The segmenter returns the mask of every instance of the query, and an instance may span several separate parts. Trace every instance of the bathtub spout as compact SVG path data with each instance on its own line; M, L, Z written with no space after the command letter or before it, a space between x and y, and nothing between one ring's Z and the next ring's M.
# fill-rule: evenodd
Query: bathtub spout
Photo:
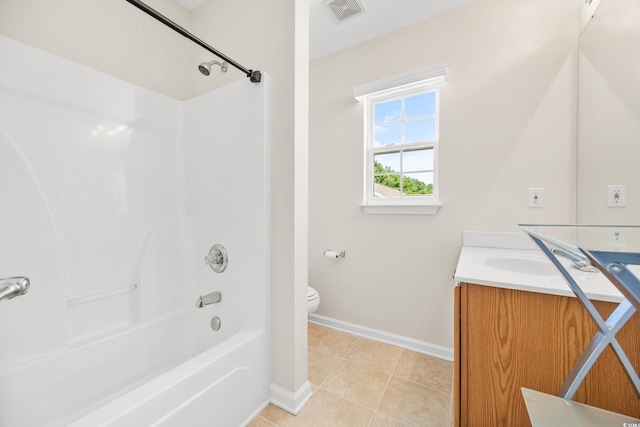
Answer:
M206 306L207 305L218 303L221 301L221 293L217 291L213 292L204 296L200 296L196 302L196 308L202 308Z

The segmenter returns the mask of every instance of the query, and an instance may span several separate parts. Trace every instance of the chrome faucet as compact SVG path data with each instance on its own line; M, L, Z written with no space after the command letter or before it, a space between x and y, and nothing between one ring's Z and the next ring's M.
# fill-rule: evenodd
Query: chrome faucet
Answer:
M582 258L574 254L558 249L552 249L551 252L555 255L561 256L566 258L572 261L572 266L577 269L581 271L594 273L599 271L598 268L594 267L586 257Z
M30 285L30 280L26 277L13 277L11 278L6 278L0 279L0 300L7 299L11 299L17 296L23 295L27 293L29 289Z
M203 296L200 296L196 302L196 308L202 308L206 306L207 305L218 303L221 301L221 293L218 291L216 291Z
M218 273L222 272L227 268L228 262L228 255L226 250L221 244L216 244L211 247L210 251L204 259L205 264L210 266L212 270Z

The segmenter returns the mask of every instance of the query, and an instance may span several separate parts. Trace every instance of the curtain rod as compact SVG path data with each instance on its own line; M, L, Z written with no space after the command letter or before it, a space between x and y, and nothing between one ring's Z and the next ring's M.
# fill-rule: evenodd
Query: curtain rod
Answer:
M247 69L198 38L174 22L139 0L126 0L127 2L141 10L173 30L197 44L244 73L253 83L259 83L261 80L261 72L257 70L253 70Z

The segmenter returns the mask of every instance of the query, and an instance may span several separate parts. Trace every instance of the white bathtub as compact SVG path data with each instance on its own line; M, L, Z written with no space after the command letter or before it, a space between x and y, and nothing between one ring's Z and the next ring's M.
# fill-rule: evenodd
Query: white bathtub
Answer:
M260 369L256 369L256 360L267 338L263 330L242 330L214 348L201 354L139 387L71 424L70 427L117 427L156 426L223 427L244 426L267 404L268 398L264 385L268 378L259 378Z
M214 305L200 309L193 309L119 334L0 374L0 427L37 427L160 426L240 426L253 417L268 401L269 359L260 356L268 346L268 335L263 329L233 328L231 319L223 320L222 328L216 332L210 328L210 318L217 314Z

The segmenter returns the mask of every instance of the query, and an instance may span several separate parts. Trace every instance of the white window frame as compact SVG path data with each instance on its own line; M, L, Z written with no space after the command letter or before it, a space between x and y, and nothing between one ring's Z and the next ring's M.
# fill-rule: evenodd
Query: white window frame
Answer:
M439 198L438 181L438 155L440 111L440 87L446 74L446 64L438 64L433 66L379 81L358 86L354 90L354 95L359 100L364 102L365 117L364 168L363 199L361 206L367 214L436 214L442 204ZM379 102L389 101L395 98L402 98L432 91L436 91L436 132L434 140L378 147L374 147L374 105ZM433 195L418 196L414 195L395 198L382 198L374 196L374 155L379 153L407 151L419 148L433 148L434 161L433 168Z

